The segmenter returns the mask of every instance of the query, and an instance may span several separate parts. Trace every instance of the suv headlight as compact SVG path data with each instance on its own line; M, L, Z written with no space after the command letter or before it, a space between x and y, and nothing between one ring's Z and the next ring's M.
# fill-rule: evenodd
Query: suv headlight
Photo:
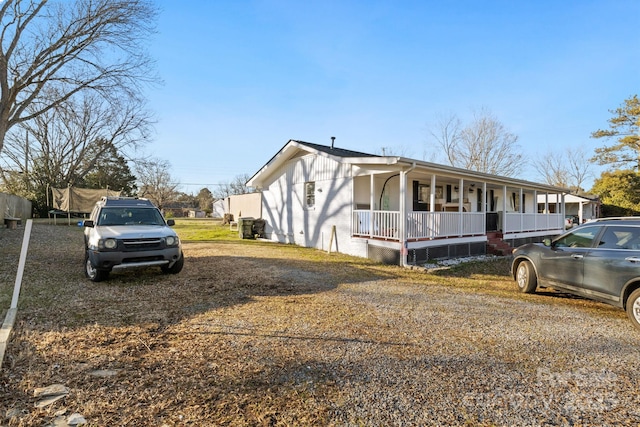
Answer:
M99 242L99 248L110 249L115 249L117 246L117 240L112 238L107 238L109 239L101 239Z
M174 236L169 236L167 237L166 238L166 245L169 246L174 246L178 245L179 242L178 237Z

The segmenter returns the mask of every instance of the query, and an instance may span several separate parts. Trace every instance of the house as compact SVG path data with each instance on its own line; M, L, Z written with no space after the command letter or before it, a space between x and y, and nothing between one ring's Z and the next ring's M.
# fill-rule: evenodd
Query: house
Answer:
M259 192L231 195L227 197L227 212L233 214L235 220L241 217L261 218L262 214L261 193Z
M227 211L227 203L226 199L217 199L213 201L212 208L212 217L215 218L223 218L225 214Z
M192 209L188 211L188 218L204 218L207 216L206 215L205 211L200 210L196 209Z
M490 243L508 243L514 246L564 232L564 199L567 189L401 157L373 155L334 147L333 138L331 147L290 139L246 184L262 190L262 216L266 221L266 237L274 241L339 252L395 264L406 265L436 259L485 254ZM544 200L541 210L538 204L539 197Z
M577 218L577 223L581 224L589 220L601 217L600 216L601 202L597 196L589 195L566 194L564 198L565 210L565 216L569 216ZM554 194L549 197L549 204L550 212L553 212L556 205L557 195ZM539 210L543 209L544 200L539 194L538 198Z

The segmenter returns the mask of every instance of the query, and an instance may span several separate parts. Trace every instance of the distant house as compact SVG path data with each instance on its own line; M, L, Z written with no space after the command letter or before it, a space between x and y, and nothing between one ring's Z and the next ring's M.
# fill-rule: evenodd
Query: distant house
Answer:
M191 218L204 218L206 217L206 213L204 211L200 210L195 210L193 209L188 211L188 217Z
M227 203L226 199L217 199L213 202L212 209L212 217L215 218L223 218L225 214L226 212L227 214Z
M568 194L564 196L565 214L567 216L577 217L579 224L595 218L599 218L601 214L601 204L600 200L597 196L589 195L584 195ZM553 194L549 198L550 205L549 206L551 212L554 212L554 209L557 203L557 195ZM539 195L538 198L539 209L543 209L543 205L545 201L543 197Z
M271 240L366 257L384 262L405 265L435 259L485 254L490 244L496 241L516 245L563 232L565 209L563 199L568 190L552 186L477 172L396 156L380 156L290 139L246 184L262 190L262 216L266 221L266 236ZM537 201L544 200L541 208Z

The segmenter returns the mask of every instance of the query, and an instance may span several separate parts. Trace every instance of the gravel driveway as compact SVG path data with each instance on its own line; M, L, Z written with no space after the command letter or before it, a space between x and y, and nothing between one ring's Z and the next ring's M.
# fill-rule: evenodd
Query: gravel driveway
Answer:
M81 276L80 233L72 228L36 225L32 254L56 255L58 263L28 260L25 294L20 306L18 323L0 377L0 425L44 425L66 414L81 413L90 425L266 425L397 426L447 425L552 426L640 425L640 337L621 310L582 300L552 295L519 295L506 274L456 278L375 265L345 257L282 245L217 242L185 244L186 263L183 273L169 277L154 271L132 274L114 274L110 281L92 285ZM70 389L68 397L46 409L34 409L33 389L58 383ZM0 255L18 256L9 249L13 237L0 232ZM59 287L46 304L41 299L52 286ZM91 375L97 371L115 373L109 377ZM0 272L6 282L10 276L5 266ZM48 275L34 273L44 268Z

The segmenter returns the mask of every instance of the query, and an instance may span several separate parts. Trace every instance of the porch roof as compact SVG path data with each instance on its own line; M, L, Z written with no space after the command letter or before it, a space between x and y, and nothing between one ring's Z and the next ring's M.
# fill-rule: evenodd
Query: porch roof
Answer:
M529 181L516 178L497 175L465 169L434 163L407 158L399 157L397 163L401 166L400 170L405 170L412 169L415 171L422 171L428 174L434 174L454 178L461 178L465 180L473 180L498 185L500 186L505 185L513 187L520 187L540 191L546 191L554 193L570 193L570 189L561 187Z
M362 174L367 174L373 171L379 172L382 170L390 172L395 172L412 170L416 172L422 172L426 174L435 174L446 177L490 183L501 186L505 185L555 193L570 193L569 189L508 177L473 171L465 169L398 156L382 156L296 140L289 140L262 168L247 181L247 185L254 187L260 187L263 181L275 170L287 161L297 155L301 151L328 157L338 162L350 164L358 167Z

